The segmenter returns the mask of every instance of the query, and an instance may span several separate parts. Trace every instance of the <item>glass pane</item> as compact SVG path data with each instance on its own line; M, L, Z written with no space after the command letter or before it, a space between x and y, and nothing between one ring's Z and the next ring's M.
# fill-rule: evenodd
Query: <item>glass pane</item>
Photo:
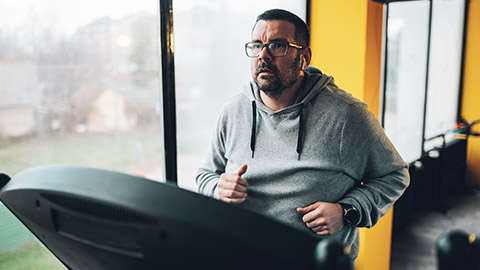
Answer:
M426 128L425 135L426 139L451 131L455 126L457 118L457 113L462 52L464 9L464 0L437 1L433 1L432 18L432 27L430 53L429 76L427 98ZM435 145L426 141L425 150L429 150ZM449 139L453 137L453 133L450 132L447 137Z
M387 73L385 95L385 131L406 162L412 162L421 157L423 122L423 114L424 108L428 34L429 1L413 1L405 2L389 3L389 10L387 43L388 49L386 69Z
M177 110L178 166L178 178L179 186L191 190L196 190L195 177L197 170L204 160L213 130L214 124L223 105L227 99L241 92L242 86L251 80L249 60L244 51L244 44L250 40L250 34L257 15L270 8L281 8L290 10L305 20L306 13L306 1L274 0L263 1L253 0L236 1L222 0L181 0L173 1L175 36L175 59Z
M87 0L81 1L37 0L19 0L15 1L2 1L0 5L0 99L0 169L12 175L30 167L51 164L74 164L114 170L141 175L159 181L163 180L163 143L159 101L158 0ZM1 204L0 209L0 268L15 262L15 269L54 269L50 266L40 267L36 264L40 260L52 260L42 256L46 250ZM45 249L39 254L38 249Z

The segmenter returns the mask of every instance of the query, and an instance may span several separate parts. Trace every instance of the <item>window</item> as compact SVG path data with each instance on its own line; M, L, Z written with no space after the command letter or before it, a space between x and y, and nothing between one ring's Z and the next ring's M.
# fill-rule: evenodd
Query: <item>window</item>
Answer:
M450 131L454 129L457 118L458 101L459 96L458 91L460 83L461 62L462 52L464 8L465 4L464 0L458 0L454 1L433 1L432 14L432 19L429 73L429 78L427 96L426 126L425 131L425 139L431 138L445 133L447 141L453 139L454 134ZM431 141L426 141L424 149L427 151L438 145L438 141L433 140Z
M431 1L399 1L388 4L386 70L384 127L386 132L404 159L410 163L418 159L427 151L439 146L444 134L447 141L453 139L452 131L456 124L460 81L465 0L433 0ZM441 136L437 140L430 139Z
M384 125L385 131L405 161L412 162L421 156L423 124L423 116L425 93L427 63L429 3L428 1L414 1L410 2L389 3L388 14L386 76Z
M17 1L3 1L0 5L0 106L0 169L12 175L31 167L49 164L73 164L115 170L144 176L159 181L164 179L164 159L159 97L158 10L158 0L125 1L98 0L72 1L48 0L41 1L21 0ZM62 265L0 204L0 268L13 269L63 269Z
M249 58L245 55L244 44L250 40L250 36L256 17L264 11L273 8L281 8L289 10L305 20L306 16L306 1L272 0L265 1L251 0L238 1L216 0L173 0L175 38L175 61L177 112L178 181L180 187L196 191L195 175L206 155L216 120L225 101L241 91L243 86L251 80Z

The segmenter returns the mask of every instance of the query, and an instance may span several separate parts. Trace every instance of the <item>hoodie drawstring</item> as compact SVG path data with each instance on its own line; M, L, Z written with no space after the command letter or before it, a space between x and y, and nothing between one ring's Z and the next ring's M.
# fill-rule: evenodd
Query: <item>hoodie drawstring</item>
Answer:
M304 131L303 118L303 111L304 107L303 104L302 104L299 111L299 124L298 131L297 146L296 151L298 154L298 160L300 160L300 155L302 151L303 145L303 135Z
M256 135L256 105L255 100L252 100L252 122L251 139L250 146L252 154L252 160L254 156L255 145Z
M302 104L299 111L299 121L298 134L296 151L298 154L298 160L300 160L300 156L302 152L303 146L304 129L304 125L303 120L304 116L303 114L304 108L303 104ZM252 121L251 136L250 147L252 154L252 158L254 158L255 145L256 141L256 136L257 116L257 112L255 100L252 100Z

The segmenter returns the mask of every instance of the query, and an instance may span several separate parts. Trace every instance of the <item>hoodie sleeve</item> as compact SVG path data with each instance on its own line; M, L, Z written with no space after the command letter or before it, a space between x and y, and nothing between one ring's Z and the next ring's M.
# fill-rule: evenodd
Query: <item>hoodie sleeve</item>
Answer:
M344 197L340 202L352 204L357 208L361 210L361 219L359 227L373 227L381 217L386 214L393 204L403 193L409 184L409 180L408 166L402 159L394 147L385 134L383 129L378 121L371 112L369 112L365 103L358 102L351 104L343 127L340 148L340 156L343 164L344 172L353 178L359 181L359 184L347 194Z
M208 153L203 165L198 169L196 177L196 182L198 186L198 190L201 194L216 198L218 199L217 185L221 174L225 172L227 161L225 157L225 135L224 114L222 113L219 117L217 121L216 127L208 150Z

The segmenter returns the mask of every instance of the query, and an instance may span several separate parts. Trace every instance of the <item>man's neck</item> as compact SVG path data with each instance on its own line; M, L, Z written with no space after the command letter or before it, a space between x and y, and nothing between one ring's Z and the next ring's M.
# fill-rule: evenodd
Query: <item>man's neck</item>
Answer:
M270 109L274 111L278 111L294 104L298 96L299 92L304 80L304 76L300 76L295 82L295 83L281 92L280 95L276 95L268 94L260 90L260 97L263 103Z

